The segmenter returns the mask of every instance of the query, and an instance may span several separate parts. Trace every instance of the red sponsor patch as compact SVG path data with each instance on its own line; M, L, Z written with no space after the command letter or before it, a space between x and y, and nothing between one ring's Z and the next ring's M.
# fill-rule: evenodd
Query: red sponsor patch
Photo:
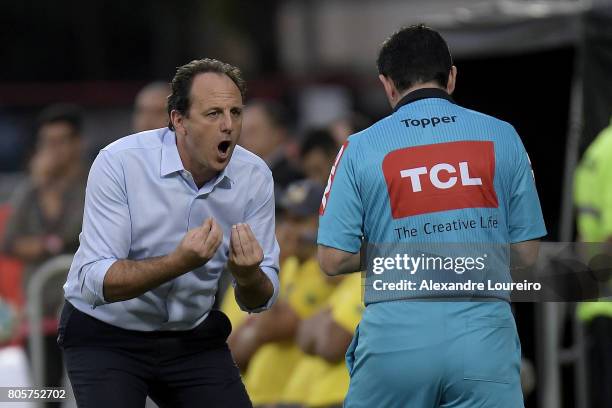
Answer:
M498 208L498 199L494 188L495 162L494 143L487 141L462 141L405 148L390 152L384 159L382 166L387 185L393 219L441 211L468 208Z
M335 175L337 169L341 158L348 145L348 140L342 146L339 151L336 157L330 173L326 187L323 195L321 204L319 210L319 215L323 215L325 211L328 200L330 195L331 189Z

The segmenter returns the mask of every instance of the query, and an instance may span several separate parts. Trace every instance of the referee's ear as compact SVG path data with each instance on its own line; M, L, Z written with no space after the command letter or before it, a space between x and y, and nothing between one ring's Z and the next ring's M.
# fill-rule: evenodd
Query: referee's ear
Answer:
M446 90L449 95L453 93L455 89L457 74L457 70L456 66L452 65L450 70L449 73Z
M399 99L399 93L392 80L384 75L380 73L378 77L381 82L383 86L388 100L393 109L397 103Z

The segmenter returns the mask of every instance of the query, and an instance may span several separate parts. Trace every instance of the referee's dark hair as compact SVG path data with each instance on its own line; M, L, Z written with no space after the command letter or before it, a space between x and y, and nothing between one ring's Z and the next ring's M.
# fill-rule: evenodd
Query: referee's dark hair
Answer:
M36 122L36 128L37 132L44 125L56 123L67 123L73 130L71 136L76 137L81 135L81 133L83 122L83 111L79 106L71 104L56 104L46 107L38 116Z
M240 69L234 66L215 59L206 58L204 59L194 60L178 68L176 73L171 83L171 93L168 97L167 110L169 118L173 110L179 111L182 115L188 117L190 102L191 85L195 76L202 73L212 72L226 75L235 83L244 99L246 91L246 84L243 78ZM171 120L169 119L168 128L174 131L174 127Z
M422 24L418 24L403 28L391 35L383 44L378 54L377 63L379 74L391 79L400 93L417 84L434 81L442 87L447 87L449 73L453 64L451 54L445 41L438 32Z

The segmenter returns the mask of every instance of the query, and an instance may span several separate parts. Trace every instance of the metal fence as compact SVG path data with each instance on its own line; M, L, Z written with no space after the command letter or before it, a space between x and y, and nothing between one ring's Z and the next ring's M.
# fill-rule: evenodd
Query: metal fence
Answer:
M31 278L26 288L27 310L27 315L29 322L29 334L28 341L31 355L32 381L33 386L38 387L44 386L45 361L45 355L42 324L43 320L43 301L42 296L45 285L53 278L61 274L66 274L70 267L73 257L72 255L61 255L46 262L38 268Z

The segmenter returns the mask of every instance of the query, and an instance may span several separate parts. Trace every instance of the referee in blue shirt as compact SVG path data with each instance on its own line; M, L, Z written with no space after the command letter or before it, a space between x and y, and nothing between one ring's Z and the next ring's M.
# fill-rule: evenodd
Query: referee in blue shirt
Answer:
M172 92L168 99L169 127L127 136L102 149L91 168L87 186L84 217L79 249L75 255L64 289L66 300L60 322L58 342L63 349L68 373L79 407L129 408L144 407L147 394L161 407L247 407L251 404L226 344L232 326L226 316L212 308L220 274L226 266L233 275L237 301L245 311L257 312L270 308L278 294L278 244L275 238L273 181L270 170L261 159L237 145L240 134L245 85L238 68L216 60L205 59L193 61L179 68L172 82Z
M457 106L450 96L455 87L457 71L447 46L440 34L421 24L397 31L382 45L378 58L379 77L393 112L369 128L350 137L337 156L321 205L318 238L318 256L323 270L330 275L361 270L359 249L368 244L391 256L379 258L388 270L383 273L370 267L366 275L364 301L367 306L346 356L351 379L344 407L425 408L469 408L476 407L517 408L523 406L520 379L520 344L509 302L509 293L482 289L447 292L425 289L380 288L379 283L399 283L399 279L410 280L418 287L429 280L442 284L495 277L506 283L511 279L505 255L510 244L524 263L531 263L538 252L538 240L546 231L528 156L518 135L511 125L495 118ZM420 267L407 272L392 261L403 253L419 260L438 254L453 255L450 267ZM477 253L483 267L462 269L467 255Z

